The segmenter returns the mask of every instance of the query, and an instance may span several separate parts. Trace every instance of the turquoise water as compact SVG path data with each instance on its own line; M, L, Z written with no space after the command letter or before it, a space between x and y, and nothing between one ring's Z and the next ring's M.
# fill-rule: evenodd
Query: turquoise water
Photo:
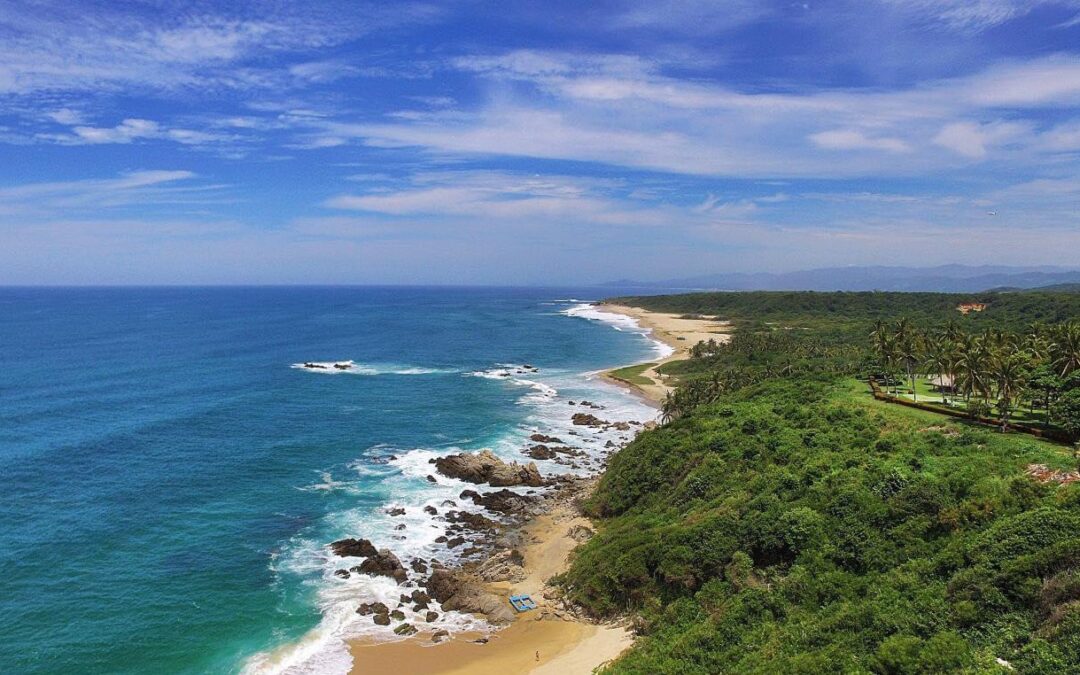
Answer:
M420 509L461 489L426 482L427 460L437 454L486 447L515 458L530 430L567 429L568 399L587 397L607 405L609 418L641 419L649 413L638 402L582 373L648 358L655 346L634 330L619 330L563 313L588 291L520 289L312 288L156 289L0 289L0 672L236 672L242 670L336 672L347 666L340 638L373 629L356 623L354 605L362 598L397 592L369 579L338 580L325 544L343 536L365 536L404 555L430 553L440 529ZM314 372L292 366L307 361L353 361L348 372ZM384 510L389 503L408 507L406 534L397 533ZM539 366L539 373L524 377L511 364ZM467 625L469 618L446 615L449 628Z

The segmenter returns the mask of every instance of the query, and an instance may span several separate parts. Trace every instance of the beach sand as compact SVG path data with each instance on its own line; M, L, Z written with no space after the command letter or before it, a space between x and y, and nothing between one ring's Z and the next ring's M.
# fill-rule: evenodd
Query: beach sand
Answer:
M565 570L568 556L579 543L570 534L576 526L592 527L587 519L577 514L572 505L564 504L528 523L524 529L526 544L522 548L527 576L522 582L491 584L491 588L500 594L529 593L540 607L534 611L518 615L516 621L505 629L486 635L488 644L475 644L476 634L462 634L440 644L431 644L429 634L421 633L409 639L391 643L354 642L350 644L354 674L389 673L396 675L444 674L505 675L509 673L543 673L563 675L585 674L616 657L632 643L631 632L620 626L596 625L579 620L563 612L556 616L543 596L546 579Z
M488 586L499 595L530 594L540 609L519 615L509 627L487 634L459 634L439 644L432 644L430 630L397 642L354 641L350 643L354 675L391 673L395 675L501 675L523 673L558 675L586 674L617 657L632 644L632 634L627 628L617 625L595 625L560 610L543 595L547 580L567 569L568 558L579 542L571 534L577 526L593 527L571 504L563 503L525 525L523 530L527 544L521 547L527 576L519 583L495 583ZM661 401L670 388L655 370L660 364L687 358L690 347L703 340L730 340L728 323L706 319L683 319L679 315L651 312L633 307L605 304L602 309L633 317L656 338L671 346L675 352L641 374L654 382L650 385L630 385L632 389L654 403ZM489 639L486 644L474 643L480 636ZM629 384L608 376L609 380L624 386Z
M699 342L713 339L722 343L731 339L729 322L710 319L688 319L679 314L653 312L636 307L612 304L602 304L602 310L633 317L642 327L650 329L652 336L670 346L675 352L663 359L655 362L655 365L640 372L641 376L652 381L651 385L632 383L612 376L610 373L604 374L607 379L636 390L652 403L660 403L672 388L657 370L662 364L689 358L689 350Z

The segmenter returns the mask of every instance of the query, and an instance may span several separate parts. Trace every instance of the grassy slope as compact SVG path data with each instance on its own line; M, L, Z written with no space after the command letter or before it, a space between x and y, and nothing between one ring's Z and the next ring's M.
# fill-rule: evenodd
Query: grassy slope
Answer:
M995 434L916 410L880 404L860 393L852 382L771 381L654 431L647 432L615 456L589 508L602 519L599 534L581 549L563 582L570 595L600 617L630 611L637 615L645 636L611 670L619 673L818 672L1003 672L993 658L1009 659L1022 672L1064 672L1080 670L1080 574L1080 486L1042 487L1023 475L1024 466L1035 461L1068 468L1072 460L1062 448L1021 436Z
M608 372L607 375L615 379L634 385L648 385L653 384L653 381L641 375L643 371L656 365L655 363L642 363L613 370Z

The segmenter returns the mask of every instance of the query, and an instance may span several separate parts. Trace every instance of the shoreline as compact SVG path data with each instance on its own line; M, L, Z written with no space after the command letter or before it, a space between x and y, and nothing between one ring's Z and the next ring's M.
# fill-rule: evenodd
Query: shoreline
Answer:
M520 547L527 576L517 583L500 581L483 584L486 590L504 596L511 592L529 594L539 606L537 610L515 615L510 624L496 631L485 633L462 633L436 644L424 633L398 642L350 641L349 648L354 662L350 673L357 675L392 672L396 675L430 674L451 675L504 675L508 672L559 675L587 673L619 656L634 641L631 632L620 624L598 624L576 614L561 601L554 589L545 592L547 580L566 569L569 555L582 542L581 527L591 529L592 524L574 505L594 488L596 479L592 479L583 489L563 491L553 508L526 521L517 531L526 543Z
M667 377L657 370L668 363L689 358L690 349L700 342L714 339L721 344L731 339L731 322L702 318L686 318L679 314L655 312L632 306L602 303L594 305L601 310L628 317L647 330L650 337L663 343L673 350L671 354L661 358L602 372L602 378L635 393L652 405L658 407L673 387L667 383ZM650 381L650 384L636 383L614 374L627 367L642 366L651 364L636 374Z
M581 615L559 597L559 590L546 586L549 579L567 570L571 553L593 533L593 523L581 512L580 504L592 492L606 468L606 458L598 474L587 479L563 483L543 498L543 511L532 514L503 533L502 542L516 542L516 546L498 542L490 557L497 557L515 551L521 553L524 579L478 582L475 565L467 563L454 571L466 586L504 600L509 594L529 594L539 607L535 610L514 615L509 624L490 631L456 633L434 642L434 632L424 626L417 634L393 642L357 637L346 641L352 661L350 675L391 671L398 675L420 674L503 675L508 672L559 675L586 674L615 659L633 644L633 634L624 623L597 623ZM656 411L658 404L634 388L629 388L600 372L600 380L615 386ZM656 423L648 420L637 427L638 433Z

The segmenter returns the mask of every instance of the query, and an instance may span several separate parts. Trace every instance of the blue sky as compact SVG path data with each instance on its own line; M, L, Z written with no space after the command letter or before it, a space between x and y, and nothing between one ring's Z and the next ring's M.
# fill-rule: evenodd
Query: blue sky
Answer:
M557 2L219 2L3 0L0 4L0 284L244 283L582 283L622 278L659 279L722 271L789 270L848 264L1077 264L1080 238L1080 0L921 0Z

